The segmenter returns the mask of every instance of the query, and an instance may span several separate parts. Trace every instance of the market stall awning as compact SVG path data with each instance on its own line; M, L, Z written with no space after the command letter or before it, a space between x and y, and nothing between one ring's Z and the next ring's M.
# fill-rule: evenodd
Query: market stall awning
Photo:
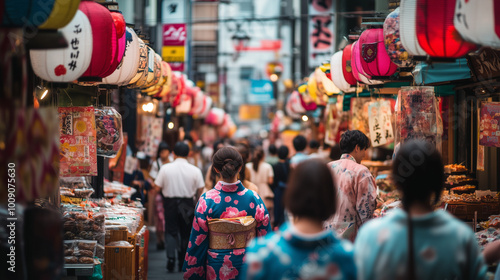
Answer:
M471 73L465 58L458 59L453 63L435 63L429 64L424 62L417 64L413 73L415 80L416 85L433 85L450 82L454 82L462 80L466 80L471 78Z

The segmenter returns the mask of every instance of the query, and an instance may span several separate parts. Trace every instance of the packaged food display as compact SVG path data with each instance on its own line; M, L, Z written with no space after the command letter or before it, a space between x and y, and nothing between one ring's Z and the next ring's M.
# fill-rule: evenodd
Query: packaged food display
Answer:
M94 263L93 259L96 254L97 241L81 240L64 240L65 254L65 264L90 264Z
M488 228L488 229L475 233L477 239L480 247L483 249L488 244L500 239L500 229L492 228Z
M122 124L122 118L120 114L112 107L102 107L98 108L95 108L96 134L97 146L97 155L107 157L115 157L117 154L121 146L123 141Z
M85 177L61 177L60 181L60 195L71 197L82 198L89 198L94 192L94 191L91 185Z
M470 193L474 193L477 187L469 185L465 185L465 186L456 187L452 188L451 189L452 192L457 194Z
M105 218L103 213L94 213L91 211L83 210L81 211L66 211L63 216L64 218L64 236L65 240L95 240L98 244L104 245L105 233L104 222ZM82 243L83 249L89 246ZM96 249L94 245L93 250Z
M449 174L459 172L467 172L467 168L465 166L457 164L452 164L448 165L445 165L444 168L444 172Z

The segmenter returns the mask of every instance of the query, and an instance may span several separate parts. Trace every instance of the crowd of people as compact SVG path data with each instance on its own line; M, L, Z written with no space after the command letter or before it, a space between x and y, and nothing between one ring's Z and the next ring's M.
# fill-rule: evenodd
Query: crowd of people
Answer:
M443 163L439 152L427 142L417 141L405 142L394 156L391 174L402 197L402 209L395 209L382 218L373 219L378 189L373 176L362 163L371 142L361 131L351 130L343 133L339 145L327 151L321 150L318 142L299 135L293 139L293 152L286 146L269 145L266 152L261 146L252 146L247 142L217 141L213 146L212 160L205 172L190 159L190 144L188 140L177 142L171 151L166 143L160 144L157 157L152 162L146 182L151 185L149 194L153 196L153 212L159 250L166 248L166 267L169 272L184 271L184 279L485 279L487 267L485 260L491 263L500 260L499 242L481 253L471 228L443 210L435 210L434 206L443 191L444 176ZM500 270L495 276L500 279Z

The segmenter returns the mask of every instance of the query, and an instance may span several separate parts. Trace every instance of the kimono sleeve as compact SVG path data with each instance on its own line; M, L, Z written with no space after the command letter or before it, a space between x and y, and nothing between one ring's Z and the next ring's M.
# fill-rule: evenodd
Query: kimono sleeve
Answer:
M256 206L255 219L257 223L256 229L257 231L257 236L264 236L269 232L271 231L270 218L269 213L263 201L257 193L252 191L253 192L256 199Z
M370 172L367 169L366 172L361 173L357 188L356 209L359 214L361 220L361 224L363 224L372 218L376 207L376 195L377 197L376 188L376 184L374 179Z
M247 248L245 256L245 261L242 268L239 279L243 280L248 279L256 280L259 279L269 279L269 274L265 272L267 271L266 265L269 260L269 255L263 257L262 254L259 254L259 250L263 247L261 245L257 245L257 240L261 240L262 237L255 239L250 242Z
M190 237L187 250L183 267L184 275L184 279L205 279L208 244L208 225L206 216L207 206L205 198L205 194L203 194L196 205L195 212L195 216L193 222L193 226Z

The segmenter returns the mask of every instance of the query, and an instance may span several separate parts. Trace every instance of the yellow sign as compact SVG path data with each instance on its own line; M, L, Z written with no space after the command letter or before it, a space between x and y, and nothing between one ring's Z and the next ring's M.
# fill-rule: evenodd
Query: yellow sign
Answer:
M163 46L162 49L162 59L167 62L184 62L185 60L185 46Z
M261 113L262 107L259 105L241 105L239 109L239 119L242 121L257 120L261 118Z

